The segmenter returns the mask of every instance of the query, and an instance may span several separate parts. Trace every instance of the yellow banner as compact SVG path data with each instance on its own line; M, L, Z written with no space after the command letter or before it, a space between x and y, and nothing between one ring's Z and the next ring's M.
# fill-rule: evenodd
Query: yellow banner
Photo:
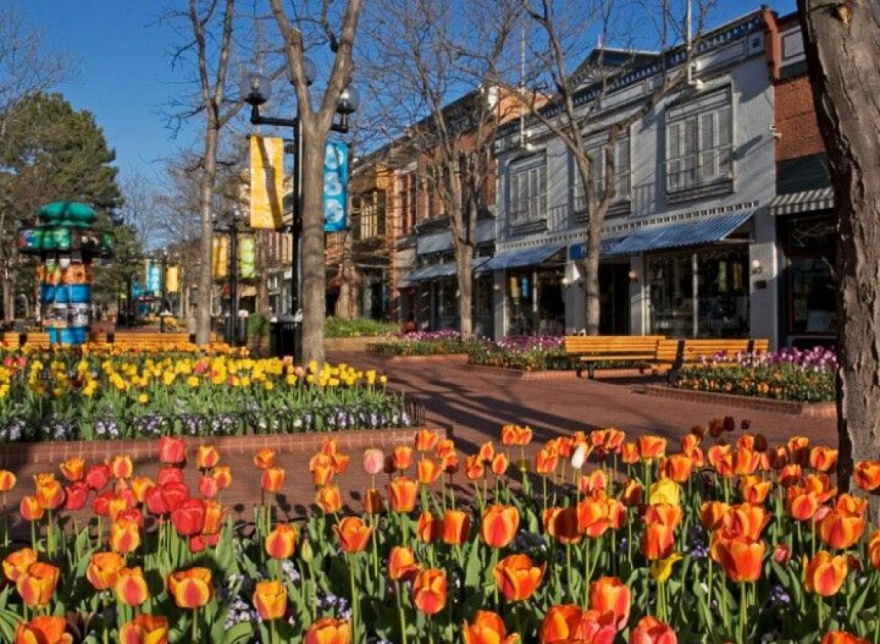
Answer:
M212 243L212 276L215 278L225 278L227 274L228 264L228 238L225 236L214 236Z
M180 293L180 270L178 265L172 265L167 267L166 274L166 293Z
M252 228L277 229L282 228L283 176L283 138L268 137L250 136L251 177L250 201L251 211L250 224Z

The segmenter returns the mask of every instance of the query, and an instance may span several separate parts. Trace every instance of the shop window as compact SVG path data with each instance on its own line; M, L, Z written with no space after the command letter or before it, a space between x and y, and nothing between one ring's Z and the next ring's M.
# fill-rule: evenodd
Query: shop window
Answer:
M510 226L514 228L528 225L546 219L547 199L547 177L545 156L541 154L517 160L511 164L509 178L509 195L508 195Z
M833 268L836 256L835 247L835 218L798 219L789 225L788 245L789 335L834 335L836 331L836 304Z
M729 189L732 181L732 112L730 89L727 88L674 107L668 111L666 133L666 193L672 195L710 186Z

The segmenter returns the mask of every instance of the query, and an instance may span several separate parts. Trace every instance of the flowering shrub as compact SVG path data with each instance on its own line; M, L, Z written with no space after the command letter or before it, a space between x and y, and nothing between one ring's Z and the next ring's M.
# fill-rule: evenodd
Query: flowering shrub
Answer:
M855 492L840 494L829 476L838 452L796 436L774 447L760 435L740 432L729 417L692 428L675 447L659 436L628 437L615 427L553 438L526 459L533 432L527 426L503 426L499 445L489 440L467 456L431 429L414 432L414 443L349 456L328 438L308 466L316 489L311 515L296 522L284 521L273 499L285 489L286 472L272 450L259 450L253 458L261 473L261 490L253 508L254 525L238 531L220 497L233 475L215 448L204 444L190 461L200 472L197 490L184 483L185 448L179 439L163 438L158 449L163 466L154 480L137 475L127 455L89 465L75 457L36 477L20 505L20 514L33 528L28 546L2 541L2 572L8 583L0 595L0 640L70 642L74 633L105 641L196 642L508 642L736 642L779 641L866 642L880 632L880 529L868 521L866 496L880 488L880 461L855 464ZM360 508L344 507L338 483L354 466L355 455L369 478ZM94 517L77 530L76 511L90 503ZM2 497L16 485L14 473L0 471Z
M546 370L576 370L579 365L577 359L566 353L563 347L563 338L559 336L510 336L496 343L485 343L469 352L469 362L473 364L533 371Z
M465 354L489 341L478 339L463 339L457 331L448 330L430 332L414 332L402 334L399 341L369 345L372 352L389 356L415 356Z
M363 318L347 320L334 317L328 317L325 322L324 332L326 338L367 337L389 336L399 332L400 325L396 323L384 322Z
M775 353L771 352L733 355L721 354L706 358L701 365L687 366L674 375L672 385L678 388L712 392L717 392L801 402L826 402L835 400L835 377L838 365L835 352L821 347L805 351L786 349Z
M275 433L309 431L405 427L414 425L413 414L405 397L385 389L386 378L373 371L361 371L346 365L311 364L303 368L278 359L255 359L232 353L205 355L194 353L145 353L125 355L101 354L71 350L55 350L42 353L1 352L0 365L0 442L129 438L153 438L164 435L215 436L244 434L249 430Z

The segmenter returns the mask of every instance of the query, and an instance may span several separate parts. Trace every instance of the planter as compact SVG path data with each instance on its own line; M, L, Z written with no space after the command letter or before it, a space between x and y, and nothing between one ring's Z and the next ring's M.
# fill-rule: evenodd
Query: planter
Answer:
M385 356L377 354L388 362L407 363L467 363L468 359L468 354L452 354L430 355L399 355Z
M313 432L297 434L277 434L210 437L184 437L188 453L192 456L199 444L213 445L224 455L252 455L261 448L270 448L279 453L311 453L317 451L327 437L337 438L341 450L350 451L372 447L387 448L399 443L412 444L416 433L420 428L402 428L381 430L356 430L337 432ZM128 454L136 461L157 459L159 441L155 439L121 440L65 441L30 443L6 443L0 451L0 469L14 469L28 465L56 465L70 457L79 456L90 462L102 462L120 454Z
M648 395L728 406L741 407L757 410L789 414L815 418L836 418L836 406L835 402L813 403L807 403L784 401L727 394L678 389L664 385L645 385L638 390Z
M376 336L365 336L361 337L325 338L324 346L326 351L367 351L368 345L379 343L387 343L401 341L397 338Z
M489 373L494 375L522 381L565 381L578 379L576 370L543 370L529 371L518 369L469 364L469 371Z

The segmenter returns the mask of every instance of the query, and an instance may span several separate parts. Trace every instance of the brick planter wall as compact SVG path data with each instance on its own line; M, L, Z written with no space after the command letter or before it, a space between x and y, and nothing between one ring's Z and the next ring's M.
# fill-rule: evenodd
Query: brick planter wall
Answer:
M359 430L335 432L314 432L298 434L276 434L194 438L186 437L187 451L191 458L200 444L213 445L224 455L251 455L263 448L270 448L279 453L308 453L317 452L325 438L336 438L342 451L351 451L372 447L386 448L398 444L412 444L418 428L378 430ZM134 461L158 458L158 442L156 438L136 440L109 440L26 443L5 444L0 452L0 468L10 469L26 465L48 465L57 464L70 457L79 456L89 462L104 461L117 455L128 454ZM449 434L444 430L436 430L443 434Z
M820 403L805 403L775 400L735 395L678 389L664 385L646 385L640 390L647 395L738 407L818 418L836 418L836 407L834 402Z
M391 337L351 337L349 338L325 338L325 351L366 351L369 344L396 342L401 340L397 338Z

